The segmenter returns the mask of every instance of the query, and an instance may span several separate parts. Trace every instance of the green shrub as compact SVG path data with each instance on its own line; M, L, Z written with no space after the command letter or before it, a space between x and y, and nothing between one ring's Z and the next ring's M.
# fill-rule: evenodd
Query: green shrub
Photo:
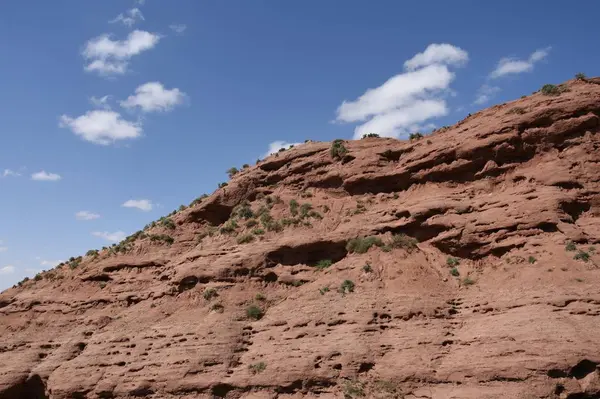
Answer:
M457 268L455 267L454 267L450 270L450 274L455 277L458 277L460 274Z
M76 259L72 257L69 261L68 264L70 268L72 270L76 268L80 265L81 259Z
M332 158L340 160L346 155L348 151L344 145L344 141L340 139L337 139L333 141L333 142L330 149L330 154Z
M273 221L265 226L268 231L279 232L283 231L283 227L280 222L275 221Z
M223 234L229 234L233 232L237 229L238 225L236 221L232 219L230 220L220 228L220 232Z
M550 84L545 84L540 90L542 94L547 95L553 96L560 95L561 91L556 85Z
M585 252L586 251L579 250L574 257L575 260L581 260L585 262L588 262L590 258L590 257L589 253Z
M35 281L39 281L43 279L43 277L41 273L39 273L35 275L34 279Z
M248 366L252 374L255 374L263 372L266 368L266 363L262 362L258 362L260 363L253 364Z
M186 206L182 204L178 209L179 213L180 212L186 209L187 208Z
M411 133L409 136L409 140L416 140L420 139L424 137L421 133L417 132L415 133Z
M371 273L373 270L370 264L368 263L367 263L362 267L363 271L367 273Z
M531 256L528 257L528 262L531 264L537 263L535 262L537 261L535 257Z
M86 252L86 256L89 256L94 257L98 256L99 252L98 250L90 250Z
M216 303L212 305L210 309L218 313L223 313L224 311L224 307L223 305L219 303Z
M575 75L575 79L580 80L586 80L586 75L583 73L578 73Z
M323 260L321 260L314 266L318 269L322 270L327 268L331 266L333 263L331 260L327 259Z
M252 233L255 235L264 235L265 233L266 232L262 229L258 228L254 229L253 228Z
M280 221L282 225L282 226L287 227L292 225L296 226L300 224L300 220L296 218L284 218Z
M266 300L266 296L262 293L257 293L255 297L256 300L260 301L264 301Z
M308 213L308 217L309 217L320 220L323 219L323 216L319 213L316 211L312 210Z
M389 245L392 248L402 248L410 252L418 247L418 241L414 238L402 233L398 234L394 234L392 237L392 240Z
M175 229L176 227L175 223L171 219L167 217L168 218L162 218L160 221L162 226L169 229Z
M571 241L567 243L565 247L566 251L575 251L577 248L575 243Z
M227 182L223 182L218 184L218 188L223 188L227 186L228 184Z
M304 218L308 216L310 210L312 210L312 205L309 203L305 203L300 206L300 218Z
M312 198L313 196L314 195L310 192L303 192L300 194L301 198Z
M236 175L239 171L237 168L233 167L227 170L227 175L228 173L229 178L231 178Z
M291 199L293 200L290 200L289 205L290 211L293 216L297 216L298 212L299 204L295 199Z
M255 305L250 305L246 310L246 314L249 319L258 320L262 318L263 317L263 313L262 309Z
M237 243L240 244L244 244L252 242L255 238L254 235L250 234L245 234L237 238Z
M153 241L161 241L166 243L169 245L173 244L174 242L174 238L168 235L162 234L160 235L149 235L150 240Z
M246 227L253 227L259 224L258 223L256 220L256 219L249 219L246 223Z
M455 267L459 265L460 263L459 259L454 257L449 256L446 261L447 265L451 267Z
M245 169L249 168L251 166L248 164L243 164L242 168Z
M355 285L353 281L349 280L344 280L341 285L340 288L340 293L345 294L354 292Z
M384 244L380 238L373 236L368 237L359 237L349 240L345 247L348 252L358 253L360 254L365 253L373 246L382 247Z
M251 218L255 215L254 214L249 204L246 203L239 206L235 208L235 215L236 213L238 217L245 219L249 219Z
M468 276L463 279L462 283L467 286L475 284L475 281Z
M378 138L380 137L379 134L373 133L367 133L369 134L364 134L362 137L362 139L369 138Z
M217 290L214 288L208 288L204 290L203 295L204 299L209 300L218 296Z
M270 214L268 210L267 211L261 214L260 216L260 220L263 226L266 227L270 224L274 222L274 220L272 216Z
M321 295L326 295L324 294L330 291L330 288L328 287L323 287L319 289L319 291Z
M515 107L511 109L506 113L509 114L517 114L521 115L526 113L526 109L522 107Z
M366 396L365 394L363 385L357 381L349 381L344 384L343 388L344 398L349 399L357 398Z

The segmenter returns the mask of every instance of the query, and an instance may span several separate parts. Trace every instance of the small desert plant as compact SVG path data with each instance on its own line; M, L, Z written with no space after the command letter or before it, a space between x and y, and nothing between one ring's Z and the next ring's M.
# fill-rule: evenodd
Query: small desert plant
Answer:
M368 237L359 237L349 240L345 247L348 252L358 253L360 254L365 253L373 246L382 247L384 244L380 238L373 236Z
M356 381L349 381L344 384L343 388L344 398L349 399L357 398L366 396L364 390L363 386L360 382Z
M409 136L409 140L416 140L420 139L424 137L422 133L417 132L415 133L411 133Z
M246 310L246 315L249 319L258 320L262 318L263 314L263 312L261 308L255 305L250 305Z
M224 307L223 305L219 303L216 303L212 305L210 309L218 313L223 313L224 311Z
M332 260L328 259L324 259L317 262L315 266L316 268L321 270L325 269L329 267L333 264Z
M173 237L172 237L168 235L163 234L159 235L150 235L149 237L151 241L162 241L168 244L169 245L171 245L174 241Z
M235 210L235 214L239 217L244 219L248 219L253 218L254 214L248 203L244 203L236 208Z
M43 275L40 273L39 273L35 275L34 280L35 281L39 281L43 279Z
M245 234L237 238L237 243L240 244L244 244L252 242L255 238L254 235L250 234Z
M337 159L341 159L346 155L348 151L344 145L344 141L340 139L335 139L332 143L330 150L330 154L332 158Z
M209 300L218 296L217 290L214 288L207 288L203 293L203 295L204 299Z
M463 279L462 283L467 286L475 284L475 281L468 276Z
M94 257L98 256L98 250L90 250L86 252L86 256L89 256Z
M529 256L528 258L528 262L531 264L532 264L536 263L537 259L533 256Z
M363 271L367 273L371 273L373 270L370 264L368 263L367 263L362 267Z
M329 206L325 205L322 205L322 210L324 213L328 213L330 210Z
M256 300L260 301L264 301L266 300L266 296L262 293L257 293L255 297Z
M324 294L330 291L330 288L328 287L323 287L319 289L319 291L321 295L326 295Z
M298 213L299 204L295 199L291 199L293 200L290 200L289 205L290 211L293 216L296 216Z
M251 166L248 164L243 164L242 168L245 169L249 168Z
M252 230L252 233L255 235L264 235L265 233L264 229L258 228L256 228Z
M254 374L255 374L263 372L266 368L266 363L262 362L260 362L255 364L249 365L249 369L253 375Z
M303 192L300 194L301 198L312 198L313 196L314 195L310 192Z
M223 188L227 186L229 184L225 182L223 182L218 184L218 188Z
M379 134L373 133L367 133L369 134L364 134L362 137L363 139L368 138L378 138L380 137Z
M101 289L104 289L106 287L107 283L105 282L100 282L99 286L100 286Z
M349 280L344 280L341 285L340 288L340 293L345 294L354 292L355 284L353 281Z
M307 217L309 213L310 210L312 210L312 205L309 203L305 203L300 206L300 217L303 218Z
M182 204L182 205L179 206L178 211L180 212L186 209L187 208L186 206Z
M455 267L454 267L450 270L450 274L455 277L458 277L460 274L457 268Z
M460 263L459 259L454 257L449 256L446 261L447 265L451 267L455 267L459 265Z
M521 115L526 113L526 112L525 108L521 107L515 107L511 109L506 113L509 114L517 114Z
M227 175L228 173L229 178L231 178L236 175L239 171L237 168L233 167L227 170Z
M586 80L586 75L583 73L578 73L575 75L575 79L580 80Z
M257 219L249 219L246 223L246 227L253 227L257 225L259 223L255 220Z
M176 227L175 223L169 218L163 218L161 221L161 225L166 228L171 229L175 229Z
M71 258L68 263L69 267L72 269L73 269L77 268L80 264L81 260L79 258L75 259L76 258Z
M575 251L577 248L575 243L571 241L566 244L565 249L567 251Z
M234 232L235 230L238 226L237 222L234 220L230 220L220 228L220 232L223 234L228 234Z
M417 248L418 241L414 238L402 233L398 234L392 235L392 242L388 245L392 248L402 248L410 252L411 251Z
M585 262L588 262L590 258L590 254L584 251L580 250L575 254L574 259L577 260L581 260Z
M556 85L550 84L545 84L540 90L542 94L547 95L554 96L558 95L562 92L561 91Z

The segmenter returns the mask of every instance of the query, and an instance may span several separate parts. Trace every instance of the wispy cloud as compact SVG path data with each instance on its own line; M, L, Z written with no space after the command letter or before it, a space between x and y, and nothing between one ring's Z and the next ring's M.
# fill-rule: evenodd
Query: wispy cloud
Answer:
M102 145L108 145L120 140L133 139L140 137L143 130L140 122L131 122L123 119L119 113L108 110L95 110L89 111L85 114L75 118L63 114L60 118L59 126L70 129L73 133L92 143Z
M126 233L125 233L121 231L117 231L112 233L108 232L92 232L91 234L94 236L101 238L110 242L119 242L123 240L126 236Z
M2 252L6 252L8 249L8 247L2 246L0 246L0 253Z
M490 75L491 79L499 78L507 75L523 73L532 71L536 63L546 58L551 50L551 46L546 48L537 50L530 55L528 59L524 60L508 57L502 58Z
M397 137L408 135L408 133L426 128L425 122L430 119L446 115L449 111L445 100L446 96L451 95L450 84L456 75L448 69L450 65L463 66L468 60L468 55L466 51L458 47L448 44L430 44L424 52L417 54L405 63L406 72L395 75L378 87L369 89L354 101L344 101L337 110L337 121L346 123L357 122L365 122L354 130L354 138L359 138L368 133L376 133L382 136Z
M291 143L284 141L274 141L269 144L269 146L268 151L261 156L261 158L265 158L274 153L278 152L281 148L287 149L291 147L292 146L297 146L301 144L302 143Z
M8 266L1 267L0 270L0 275L6 275L13 274L15 271L15 267L12 265L6 265Z
M121 23L129 27L133 26L136 22L145 20L139 8L133 8L128 10L127 10L125 14L121 13L115 18L108 23Z
M110 104L108 104L108 102L112 96L108 95L105 95L105 96L97 98L98 97L93 96L89 99L91 104L98 108L101 108L106 110L110 110L111 108Z
M186 97L185 93L181 92L178 88L169 89L165 89L161 82L148 82L136 88L135 95L130 96L124 101L120 103L123 108L134 108L139 107L143 112L162 111L167 111L171 109L175 106L182 103Z
M64 261L60 260L41 260L40 263L41 266L50 267L55 267L62 262Z
M17 177L21 176L21 174L17 172L10 169L5 169L2 174L2 177Z
M86 221L92 220L100 218L100 215L92 212L86 211L80 211L75 214L75 216L77 220Z
M122 204L122 207L129 208L134 208L147 212L152 210L153 209L153 205L151 201L147 199L138 199L140 200L131 199Z
M173 25L169 25L169 28L177 34L182 34L187 28L188 27L184 24L171 24Z
M57 181L61 180L62 177L58 174L54 173L49 173L43 170L42 171L35 173L31 174L31 179L37 181Z
M143 52L152 49L160 41L161 35L140 30L133 30L125 40L113 40L110 35L105 34L92 39L87 42L82 54L88 62L85 68L86 71L93 72L97 72L104 75L117 74L122 74L126 72L130 58Z
M491 86L487 84L483 84L478 90L476 95L476 99L474 100L474 104L481 105L486 103L492 99L501 89L496 86Z

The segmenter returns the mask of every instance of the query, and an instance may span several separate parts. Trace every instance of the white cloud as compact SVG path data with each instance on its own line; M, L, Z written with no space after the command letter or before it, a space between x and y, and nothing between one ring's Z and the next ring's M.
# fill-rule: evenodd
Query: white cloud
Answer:
M90 103L96 107L101 108L106 110L110 110L112 108L111 107L108 103L111 97L110 95L106 95L104 96L99 98L92 96L90 99Z
M109 23L117 23L119 22L129 27L133 26L136 22L145 20L141 12L138 8L133 8L128 10L125 15L121 13L114 19L109 21Z
M456 75L448 69L448 65L464 65L468 60L468 54L463 50L449 44L432 44L423 52L416 55L405 63L405 72L395 75L379 86L368 90L357 99L353 101L345 101L338 107L336 121L341 122L365 122L354 130L354 138L361 138L364 133L376 133L382 136L393 137L398 137L406 135L411 132L422 130L431 125L424 123L430 119L443 116L449 113L445 97L453 94L450 85Z
M147 212L152 210L153 209L153 205L151 201L147 199L134 200L132 199L133 200L129 200L122 204L122 207L131 208L136 208L143 211Z
M469 60L468 53L460 48L449 44L444 43L440 44L430 44L424 52L416 54L415 56L405 62L404 65L407 70L412 70L434 64L441 64L456 65L458 66L466 64Z
M5 169L3 172L2 177L7 177L11 176L13 177L17 177L21 176L21 174L17 172L10 169Z
M56 181L61 180L62 177L60 175L53 173L49 173L43 170L42 171L35 173L31 174L31 179L37 181Z
M268 151L264 154L263 153L262 158L265 158L272 154L277 152L282 148L288 149L292 146L297 146L301 144L302 143L291 143L283 141L275 141L271 143L270 142Z
M171 24L173 25L169 25L169 28L178 34L182 34L187 28L188 27L184 24Z
M181 92L178 88L169 89L165 89L163 85L159 82L148 82L136 88L135 95L129 97L120 103L122 107L129 108L140 107L142 111L146 112L159 111L167 111L171 109L176 105L181 104L186 97L185 93Z
M123 240L126 236L126 233L125 233L121 231L111 233L109 232L93 232L91 233L92 235L106 240L112 242L119 242Z
M89 62L84 69L87 71L92 71L107 75L110 74L122 74L126 72L128 64L130 58L154 47L160 39L160 35L140 30L133 30L125 40L112 40L110 35L105 34L92 39L87 42L82 54Z
M80 211L75 214L76 219L79 220L87 221L96 219L100 218L100 215L98 214L87 211Z
M12 265L8 265L1 268L0 269L0 275L6 275L11 274L15 272L15 267Z
M507 57L500 60L497 66L490 75L490 78L495 79L506 75L523 73L532 71L536 62L537 63L547 57L552 47L548 47L543 49L539 49L532 53L527 60L523 60Z
M94 110L75 118L65 115L60 116L60 127L68 128L75 134L80 136L85 140L97 144L104 145L108 145L119 140L132 139L140 137L142 133L142 128L141 123L135 123L122 119L120 114L116 112L108 110Z
M492 99L495 95L497 93L502 90L496 86L491 86L487 84L483 84L478 90L476 95L476 99L474 100L474 104L481 105L486 103Z
M64 262L61 260L41 260L40 263L41 266L52 267L52 268L55 267L62 262Z

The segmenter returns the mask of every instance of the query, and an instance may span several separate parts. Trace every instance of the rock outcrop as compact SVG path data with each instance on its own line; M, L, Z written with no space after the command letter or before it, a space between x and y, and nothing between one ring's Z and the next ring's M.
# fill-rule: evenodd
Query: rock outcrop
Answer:
M565 82L557 96L540 93L485 110L424 137L402 141L377 137L342 143L343 150L332 155L330 143L310 141L239 171L225 187L135 234L117 246L74 259L0 294L0 399L133 398L479 398L600 398L600 258L594 246L600 246L600 78Z

